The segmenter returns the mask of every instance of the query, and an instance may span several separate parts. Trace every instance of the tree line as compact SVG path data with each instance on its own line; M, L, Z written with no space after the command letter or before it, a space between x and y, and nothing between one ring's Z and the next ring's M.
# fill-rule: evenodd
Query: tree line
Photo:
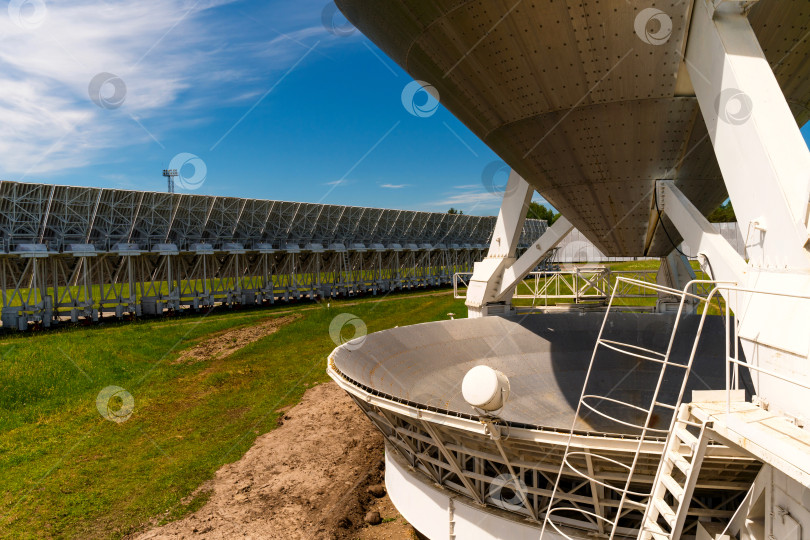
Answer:
M560 213L555 213L552 209L533 201L528 205L526 216L529 219L533 219L546 220L550 226L559 218ZM706 218L711 222L735 222L736 218L733 207L730 200L727 201L711 212ZM447 213L457 215L463 215L464 211L451 207Z

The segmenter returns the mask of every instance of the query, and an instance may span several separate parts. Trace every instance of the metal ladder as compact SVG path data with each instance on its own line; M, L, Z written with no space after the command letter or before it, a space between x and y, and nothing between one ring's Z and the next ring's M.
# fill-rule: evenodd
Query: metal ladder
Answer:
M349 253L346 250L341 253L341 258L342 266L341 273L345 272L345 282L342 278L341 281L348 286L352 281L352 272Z
M598 525L599 533L612 540L622 526L619 519L631 511L644 512L639 538L674 539L679 535L670 535L657 526L656 520L660 516L676 525L680 519L682 529L694 485L694 481L686 498L690 477L684 485L682 498L684 502L681 517L670 509L666 511L663 494L657 504L652 493L640 493L631 489L643 444L664 438L677 451L682 443L703 445L700 455L694 453L691 464L682 457L673 463L674 467L684 466L684 460L688 464L687 471L694 471L695 481L705 449L702 430L700 439L691 435L685 427L688 419L680 419L680 408L705 318L706 308L700 323L691 353L686 363L671 362L670 357L686 301L691 298L701 303L704 299L688 291L697 283L717 283L709 280L692 280L681 290L619 276L616 282L596 342L553 491L548 503L541 536L548 526L564 538L571 539L551 517L554 513L577 512ZM604 339L603 335L620 282L668 293L680 301L666 350L662 353L633 344ZM572 464L572 459L583 453L572 446L577 421L584 408L596 414L625 426L634 428L640 432L631 465L622 464L626 475L624 485L610 484L599 481L586 472L578 469ZM658 379L648 409L606 396L592 395L587 392L590 379L602 347L659 366ZM576 475L607 488L621 497L613 519L587 511L576 505L553 507L560 492L560 482L567 468ZM635 424L613 417L599 409L598 405L605 402L622 405L636 410L646 416L643 424ZM661 403L660 393L665 374L669 366L679 373L679 391L675 403ZM668 429L653 428L651 421L656 407L672 410L672 419ZM661 478L661 482L668 482L673 490L677 490L675 481L664 480L660 464L655 479ZM609 458L591 452L591 456L618 464ZM650 536L643 536L647 532L644 524L648 524ZM655 513L649 513L652 505L656 505ZM658 490L657 481L653 489ZM677 430L678 436L671 436Z
M647 507L638 540L676 540L681 536L692 496L697 481L708 443L707 424L699 424L700 433L696 436L687 429L691 426L696 427L694 423L689 421L690 415L689 404L681 404L677 418L666 442L662 461L657 472L650 501ZM666 521L666 528L659 525L659 517ZM685 454L680 450L685 446L690 450ZM669 497L674 503L666 502Z

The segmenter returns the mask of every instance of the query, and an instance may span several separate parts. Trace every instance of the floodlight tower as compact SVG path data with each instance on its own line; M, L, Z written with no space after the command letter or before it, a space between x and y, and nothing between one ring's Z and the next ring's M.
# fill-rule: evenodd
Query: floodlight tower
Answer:
M167 178L168 189L168 193L173 194L175 193L175 185L174 178L179 175L177 169L164 169L162 175Z

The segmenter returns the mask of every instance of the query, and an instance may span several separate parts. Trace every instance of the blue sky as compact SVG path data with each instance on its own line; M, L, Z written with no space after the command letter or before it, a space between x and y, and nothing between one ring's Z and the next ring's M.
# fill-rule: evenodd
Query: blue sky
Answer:
M441 211L453 206L474 214L495 214L500 200L481 185L482 171L498 157L440 105L433 114L413 115L402 105L402 92L412 79L360 33L329 32L322 21L326 1L153 0L148 2L121 2L113 0L10 0L7 12L0 11L0 64L0 116L0 179L163 191L167 188L161 169L197 155L179 171L186 177L177 191L207 194Z

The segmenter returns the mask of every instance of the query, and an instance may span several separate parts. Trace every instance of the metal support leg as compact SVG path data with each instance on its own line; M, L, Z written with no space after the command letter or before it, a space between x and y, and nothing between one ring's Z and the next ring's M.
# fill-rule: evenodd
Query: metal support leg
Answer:
M810 258L806 249L808 241L808 202L810 195L810 154L774 74L743 11L742 3L725 3L723 11L715 10L713 1L698 0L695 5L686 51L686 65L737 217L747 239L747 250L753 267L768 268L810 269Z
M469 284L466 303L469 317L479 317L491 314L504 314L512 311L510 303L496 303L495 298L506 267L514 263L518 243L525 219L526 210L533 194L533 188L513 170L509 177L487 256L484 260L474 264L474 272Z
M688 258L678 251L674 250L666 257L662 258L660 267L656 277L656 283L677 290L682 291L689 281L696 279L696 275L691 266ZM680 299L673 295L659 292L659 296L656 306L656 312L676 312L680 303ZM691 313L695 313L697 302L695 298L687 298L684 302L684 310Z
M503 278L500 283L496 297L496 301L506 298L511 298L518 283L535 268L548 252L555 248L574 228L572 224L561 215L550 228L537 240L510 266L504 269Z
M745 261L720 233L702 214L671 181L660 181L656 187L659 191L659 199L664 205L664 211L684 238L685 242L697 250L699 260L703 269L715 280L743 283L748 271ZM736 311L736 307L732 305L732 309Z
M810 211L810 154L774 74L746 17L745 2L718 2L714 0L696 0L685 53L685 62L731 200L745 239L749 261L745 263L671 182L660 182L664 198L664 210L690 245L697 246L703 267L716 280L736 282L742 287L771 292L798 295L810 295L810 237L808 230ZM810 314L810 304L792 298L740 293L725 299L736 317L743 350L747 361L761 368L780 371L787 365L801 382L810 383L807 367L810 336L806 329ZM757 394L768 399L772 410L796 416L804 414L810 393L773 378L757 377L754 382Z
M482 261L475 263L473 275L470 280L466 301L469 318L500 314L508 314L513 312L510 301L517 283L530 272L548 251L557 245L573 227L563 216L548 230L517 260L516 256L517 246L522 231L528 205L531 200L533 189L527 182L513 171L509 178L487 257Z

